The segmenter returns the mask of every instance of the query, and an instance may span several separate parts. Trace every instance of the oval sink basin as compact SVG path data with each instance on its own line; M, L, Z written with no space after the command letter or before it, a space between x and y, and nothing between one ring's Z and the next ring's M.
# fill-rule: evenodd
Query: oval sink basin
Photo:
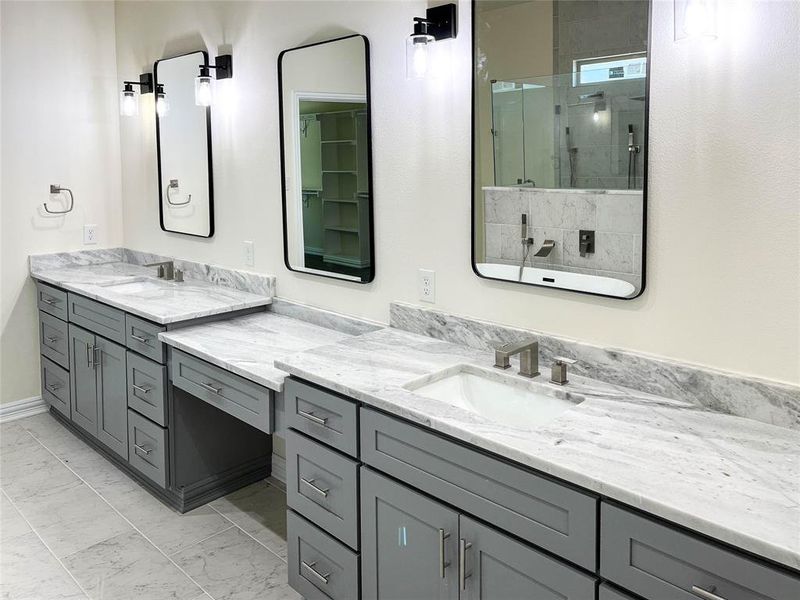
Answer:
M568 391L533 381L527 381L500 371L495 371L465 364L455 366L435 374L418 379L405 385L405 389L426 397L447 403L480 415L490 420L515 428L539 427L552 421L563 413L579 404L584 398Z

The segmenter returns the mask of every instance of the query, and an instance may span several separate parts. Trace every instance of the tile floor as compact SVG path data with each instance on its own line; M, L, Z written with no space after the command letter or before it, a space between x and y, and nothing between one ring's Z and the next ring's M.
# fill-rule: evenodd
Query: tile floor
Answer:
M0 599L9 600L135 599L140 600L279 600L300 598L287 584L285 517L285 493L278 481L261 481L181 516L160 502L47 414L42 414L0 425Z

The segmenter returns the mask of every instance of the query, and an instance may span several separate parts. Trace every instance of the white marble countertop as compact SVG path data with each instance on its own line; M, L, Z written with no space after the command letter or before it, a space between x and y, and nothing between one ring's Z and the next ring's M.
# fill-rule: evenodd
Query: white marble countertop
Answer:
M492 354L395 329L385 329L326 346L321 346L277 360L274 366L291 374L521 463L709 536L796 569L800 569L800 432L747 419L711 412L683 402L673 401L573 375L565 389L584 395L587 399L546 425L528 429L503 426L469 411L410 392L403 385L457 364L493 365ZM547 382L546 373L537 381Z
M351 338L350 334L312 324L301 320L268 312L182 328L159 334L160 341L276 391L281 391L287 374L274 366L274 361L284 356L318 346L331 344L341 340Z
M49 268L31 268L31 277L36 279L102 302L159 324L167 324L271 304L271 297L251 293L195 279L187 279L180 283L155 278L155 267L149 268L125 262L108 262L84 265L53 266Z

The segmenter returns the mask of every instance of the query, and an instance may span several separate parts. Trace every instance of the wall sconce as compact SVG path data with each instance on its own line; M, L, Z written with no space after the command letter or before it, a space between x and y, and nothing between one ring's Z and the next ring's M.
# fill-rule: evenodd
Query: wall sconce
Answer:
M123 90L120 94L120 114L123 116L134 116L138 114L139 104L133 86L135 85L140 86L140 94L153 93L153 81L152 74L148 73L140 74L138 82L128 81L123 82Z
M202 106L207 107L212 104L213 98L212 79L210 75L210 69L215 69L215 78L219 80L232 78L232 55L218 55L215 60L215 65L199 65L200 73L195 80L195 102L197 106Z
M676 41L687 39L706 38L713 39L717 37L717 0L674 0L674 35Z
M452 3L426 9L426 18L414 17L414 30L407 40L406 47L407 78L424 78L429 70L431 47L437 41L456 37L457 33L456 4Z
M155 106L157 115L160 117L164 117L169 111L169 103L166 97L163 84L157 84L156 89L156 102Z

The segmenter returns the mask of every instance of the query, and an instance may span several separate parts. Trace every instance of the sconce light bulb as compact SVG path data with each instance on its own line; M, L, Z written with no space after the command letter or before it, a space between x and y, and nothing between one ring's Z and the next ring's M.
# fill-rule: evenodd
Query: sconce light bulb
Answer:
M196 78L195 83L195 102L197 106L210 106L212 102L212 90L211 77L209 76L201 75Z
M428 59L427 44L416 44L415 46L413 58L413 66L414 72L417 77L424 77L427 71L428 63Z
M431 46L435 41L432 36L424 34L416 34L408 37L407 48L407 75L411 78L423 78L427 75L430 65L430 58L429 54Z
M161 117L165 116L169 111L169 104L167 100L166 100L164 96L157 97L156 106L156 110L157 114Z
M599 122L600 116L598 110L595 110L593 114L593 121L595 122Z
M124 116L135 116L138 112L138 104L135 92L130 85L126 85L124 90L120 93L120 113Z

